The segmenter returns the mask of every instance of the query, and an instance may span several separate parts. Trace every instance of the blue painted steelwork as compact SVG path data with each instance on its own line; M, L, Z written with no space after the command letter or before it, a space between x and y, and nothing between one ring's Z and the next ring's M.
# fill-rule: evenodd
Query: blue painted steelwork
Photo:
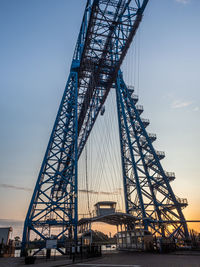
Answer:
M111 88L116 88L123 172L125 200L127 213L136 215L143 223L145 229L151 228L155 232L163 235L177 235L188 236L186 223L173 223L173 231L165 226L164 220L185 222L181 209L185 205L174 194L169 183L169 179L173 179L174 175L167 175L163 170L159 160L165 155L154 150L151 142L156 139L154 135L148 135L145 129L150 121L140 119L139 115L144 109L140 106L136 106L137 97L131 95L124 82L120 71L120 67L141 21L143 12L149 0L88 0L86 6L80 31L74 53L69 76L62 100L45 155L25 221L22 246L23 252L29 245L31 231L35 233L41 238L39 251L45 247L46 239L55 238L58 242L58 250L63 253L61 249L64 245L66 239L76 242L77 236L78 206L78 187L77 166L79 158L98 115L102 108Z
M118 71L125 56L142 18L142 14L147 4L148 0L121 0L117 1L113 0L88 0L86 6L80 31L74 53L68 80L58 113L44 158L25 221L24 227L22 247L23 252L29 245L31 231L35 233L41 238L40 247L38 251L45 247L45 242L50 238L54 238L58 240L58 249L62 254L63 252L60 248L64 243L64 237L76 241L77 237L77 231L78 209L77 204L78 198L77 193L78 189L77 170L78 159L82 151L99 113L103 106L108 94L116 79Z
M145 229L152 230L153 234L157 233L162 236L180 236L187 239L189 236L187 226L181 209L188 205L186 200L176 197L170 185L169 175L163 169L160 162L164 155L164 154L155 150L152 144L152 141L145 128L145 124L146 120L140 118L139 110L138 106L135 105L134 96L132 96L133 90L128 89L123 79L121 71L119 72L116 84L116 88L118 116L120 136L122 163L126 208L126 212L140 218ZM174 221L170 226L166 224L166 221ZM157 221L158 219L160 223L158 225Z
M67 83L57 116L48 145L37 181L25 221L23 236L23 240L22 249L26 245L30 237L30 231L32 231L39 235L40 238L45 241L51 237L51 228L55 227L59 228L53 238L62 239L62 235L67 233L69 237L72 233L76 233L77 223L77 161L77 135L78 129L77 106L77 95L78 91L77 82L77 72L71 72ZM46 245L44 241L43 246Z

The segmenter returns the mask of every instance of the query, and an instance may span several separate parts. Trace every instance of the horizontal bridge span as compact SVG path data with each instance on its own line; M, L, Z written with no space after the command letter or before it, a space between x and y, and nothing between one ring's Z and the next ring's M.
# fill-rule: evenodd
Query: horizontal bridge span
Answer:
M81 218L78 222L78 226L80 226L84 224L95 222L102 222L107 223L113 225L129 224L135 224L135 223L140 220L136 217L130 214L118 212L114 213L105 215L88 218Z

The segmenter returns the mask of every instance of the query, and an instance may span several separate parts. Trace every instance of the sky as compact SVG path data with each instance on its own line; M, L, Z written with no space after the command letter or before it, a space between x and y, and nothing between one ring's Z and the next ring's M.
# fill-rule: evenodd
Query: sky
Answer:
M1 34L0 51L0 122L1 126L0 141L0 219L19 220L24 220L46 147L69 72L73 53L81 22L86 1L82 0L17 0L0 0L0 30ZM183 211L187 219L200 219L200 211L199 207L200 199L200 165L199 156L200 144L199 140L200 132L199 116L200 112L200 54L199 50L200 44L199 28L200 24L200 0L149 0L136 40L138 49L136 91L145 110L144 117L151 120L150 131L156 133L158 138L155 145L157 149L165 151L166 157L162 162L165 169L176 173L176 180L172 183L172 187L178 196L187 198L189 206ZM130 52L128 60L133 63L126 63L129 67L134 64L134 58ZM129 79L133 76L130 68L125 75ZM200 224L194 226L200 232Z

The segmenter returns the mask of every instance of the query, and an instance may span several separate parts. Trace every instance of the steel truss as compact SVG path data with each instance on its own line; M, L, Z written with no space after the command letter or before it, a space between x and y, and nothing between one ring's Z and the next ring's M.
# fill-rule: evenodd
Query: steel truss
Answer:
M151 230L155 234L165 237L177 237L188 238L189 236L187 227L184 216L181 209L187 206L187 200L178 198L173 192L169 182L175 178L175 174L164 171L160 162L164 157L164 152L158 151L155 150L152 144L156 137L154 134L148 134L146 128L149 124L149 120L140 118L143 108L142 106L136 105L138 97L133 94L134 90L132 88L128 89L123 79L121 71L119 73L116 84L116 94L120 137L121 153L124 187L124 191L126 206L126 212L136 216L141 219L143 225L146 230Z
M41 241L39 250L45 247L48 239L53 238L58 240L58 251L63 252L59 247L64 244L64 237L77 241L77 222L78 218L77 197L78 186L77 179L77 167L79 158L98 115L103 106L111 88L117 88L118 109L120 129L125 196L127 213L135 212L143 219L145 228L150 227L156 232L165 232L167 228L160 226L162 219L170 220L176 218L185 221L181 211L181 205L175 196L169 184L169 178L160 165L159 156L152 147L151 137L141 128L142 137L137 137L133 147L133 134L137 127L144 127L139 116L131 117L129 112L135 112L136 108L133 104L131 98L127 97L128 93L119 73L120 67L142 19L142 14L149 0L88 0L86 6L80 31L74 53L69 76L57 116L33 194L24 225L22 252L29 246L30 235L33 230L39 237ZM179 225L179 229L175 226L174 234L178 232L187 235L187 227L184 223ZM137 186L138 200L133 200L134 185ZM152 191L147 193L145 187L148 183ZM154 194L148 204L144 201L144 196L149 199ZM140 162L138 161L139 157L134 154L142 152ZM143 161L145 167L137 174ZM158 194L164 198L157 202ZM136 119L138 125L131 123ZM145 175L149 173L147 178L141 178ZM133 173L138 175L134 179ZM135 147L137 143L139 145L137 149ZM127 104L132 105L129 109ZM175 206L177 212L173 211Z
M77 135L78 131L77 116L77 109L78 81L76 72L71 72L67 83L57 116L44 158L38 178L30 204L24 226L22 249L29 246L30 234L31 231L35 232L40 238L40 250L46 246L46 240L52 238L52 230L56 229L56 233L54 230L54 239L60 240L61 244L65 233L71 238L77 238L77 192L77 165L78 161L77 144ZM62 254L62 249L57 248Z

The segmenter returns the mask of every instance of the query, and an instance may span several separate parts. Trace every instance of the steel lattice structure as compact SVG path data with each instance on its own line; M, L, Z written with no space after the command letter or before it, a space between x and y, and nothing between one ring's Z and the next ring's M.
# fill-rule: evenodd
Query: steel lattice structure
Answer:
M128 89L124 81L121 73L119 72L116 84L117 105L119 125L122 163L124 184L124 192L126 203L126 212L134 215L142 219L144 229L148 230L150 228L153 233L168 237L181 236L184 238L188 237L188 229L181 209L187 206L187 200L178 198L173 192L170 183L175 177L174 173L165 172L160 162L165 156L164 152L155 150L152 144L156 138L156 134L149 134L145 128L150 124L149 120L141 118L140 115L143 111L143 107L136 104L138 100L137 96L133 94L134 89Z
M70 73L48 145L25 221L23 234L22 251L29 245L31 230L41 237L40 249L45 248L45 241L51 238L52 230L54 230L54 237L61 243L64 234L73 240L77 240L77 228L78 216L77 195L78 191L77 174L77 166L79 158L98 115L106 99L111 88L115 88L116 92L121 150L126 212L138 216L141 220L145 229L151 228L154 232L164 236L181 235L188 238L187 226L181 208L188 204L175 196L169 183L175 176L165 172L162 167L160 161L163 155L159 152L154 150L152 143L155 139L154 135L149 135L145 129L149 122L140 118L141 106L136 106L137 98L124 83L120 67L139 25L148 0L88 0L86 6L71 66ZM168 222L172 225L171 229L167 226ZM63 253L58 245L58 250Z

